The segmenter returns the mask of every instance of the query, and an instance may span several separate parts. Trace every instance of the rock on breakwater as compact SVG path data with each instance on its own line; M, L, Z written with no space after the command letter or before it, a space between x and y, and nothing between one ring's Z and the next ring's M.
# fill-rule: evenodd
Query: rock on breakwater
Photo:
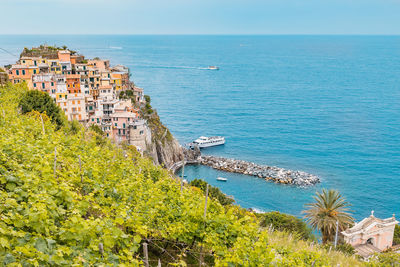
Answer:
M282 184L291 184L301 186L307 186L314 185L320 182L319 177L302 171L298 171L288 170L281 168L273 166L260 165L250 162L239 160L225 158L212 156L205 156L203 155L197 159L200 164L208 166L212 168L229 172L242 174L254 176Z

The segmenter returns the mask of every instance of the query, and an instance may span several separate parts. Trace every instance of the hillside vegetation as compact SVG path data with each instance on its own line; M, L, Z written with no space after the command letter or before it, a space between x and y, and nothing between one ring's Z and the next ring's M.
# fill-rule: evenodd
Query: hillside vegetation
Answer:
M270 227L263 228L255 215L235 205L221 205L218 200L208 199L206 216L204 220L205 196L200 189L185 185L181 192L180 183L165 170L152 164L150 160L142 157L129 147L117 147L94 131L78 126L74 123L67 123L58 130L48 117L35 111L22 114L18 105L26 92L25 87L8 85L0 88L0 265L19 266L135 266L143 264L143 242L148 243L150 266L156 266L159 258L164 266L170 263L180 266L199 266L200 259L208 266L338 266L362 266L363 262L335 251L330 252L316 245L288 233L276 231Z

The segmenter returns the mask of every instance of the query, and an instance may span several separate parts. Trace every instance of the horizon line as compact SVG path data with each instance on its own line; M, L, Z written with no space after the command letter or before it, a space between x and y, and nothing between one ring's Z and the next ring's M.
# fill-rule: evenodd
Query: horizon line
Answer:
M237 33L233 34L227 33L61 33L63 34L55 33L0 33L0 36L37 36L44 35L51 36L76 35L83 36L81 35L96 36L151 36L400 36L400 33L387 34L373 33L366 34L362 33Z

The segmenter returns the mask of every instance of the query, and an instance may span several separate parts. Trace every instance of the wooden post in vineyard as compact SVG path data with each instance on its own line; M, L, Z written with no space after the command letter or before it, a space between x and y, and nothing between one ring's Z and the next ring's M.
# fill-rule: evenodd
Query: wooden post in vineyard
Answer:
M204 225L205 223L206 217L207 207L207 203L209 188L209 184L207 184L206 189L205 200L204 215Z
M143 249L144 257L144 261L145 267L149 267L148 254L148 249L146 241L144 244L143 242Z
M45 130L44 123L41 113L40 116L42 126L42 130L44 136L45 134Z
M79 154L78 158L79 156L79 166L80 170L81 182L82 187L83 185L83 177L82 168L81 157Z
M204 214L203 219L204 217L204 228L205 230L206 221L207 205L208 196L209 188L209 184L207 184L206 188L205 201ZM201 267L203 263L203 254L202 252L203 248L201 245L200 249L199 258L199 266Z
M182 193L183 188L183 184L184 174L185 161L183 161L182 172L182 177L180 183L180 190Z
M57 162L57 150L55 146L54 153L54 176L57 180L56 172Z

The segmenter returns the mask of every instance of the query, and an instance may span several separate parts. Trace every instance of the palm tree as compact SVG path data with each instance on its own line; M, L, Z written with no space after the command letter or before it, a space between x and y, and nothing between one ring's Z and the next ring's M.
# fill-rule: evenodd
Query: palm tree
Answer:
M351 206L340 193L336 190L329 190L323 189L321 194L318 191L314 197L316 203L311 203L304 205L309 208L304 211L307 221L313 228L321 231L322 235L322 241L325 245L325 243L333 241L335 235L336 229L336 223L338 221L339 231L343 231L347 228L354 223L354 218L350 216L350 211L348 207Z

